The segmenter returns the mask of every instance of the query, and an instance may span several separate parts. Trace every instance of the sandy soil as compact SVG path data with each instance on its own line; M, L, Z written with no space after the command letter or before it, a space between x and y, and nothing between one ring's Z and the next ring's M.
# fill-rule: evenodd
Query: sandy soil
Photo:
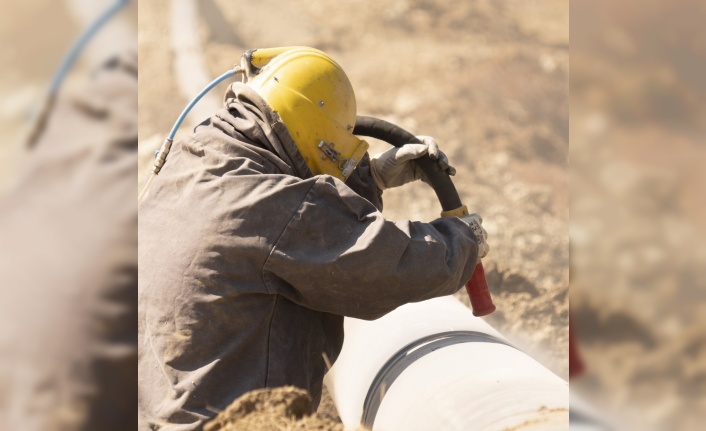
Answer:
M343 425L335 419L320 413L310 414L312 403L311 399L306 391L295 387L283 387L279 388L256 390L243 395L204 427L204 431L271 430L294 431L298 430L327 431L344 431Z

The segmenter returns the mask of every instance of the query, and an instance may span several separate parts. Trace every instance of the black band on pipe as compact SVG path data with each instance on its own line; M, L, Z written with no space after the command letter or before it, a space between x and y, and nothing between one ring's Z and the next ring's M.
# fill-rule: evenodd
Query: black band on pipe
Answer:
M357 116L356 124L352 134L371 137L385 141L396 147L400 147L409 143L423 143L413 135L402 128L386 121L372 117L362 116ZM449 176L441 169L436 161L432 160L427 157L423 157L415 160L420 168L424 172L433 188L442 207L443 211L449 211L460 208L462 204L457 191Z
M386 393L394 382L409 366L422 357L441 348L462 343L475 342L496 343L514 347L507 342L491 335L475 331L448 331L424 337L405 346L396 353L382 366L371 384L365 399L363 409L362 423L371 430L379 408Z

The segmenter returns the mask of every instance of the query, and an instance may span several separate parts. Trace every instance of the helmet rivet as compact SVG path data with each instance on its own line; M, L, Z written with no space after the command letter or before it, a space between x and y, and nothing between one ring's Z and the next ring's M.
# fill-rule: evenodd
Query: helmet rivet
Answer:
M325 103L323 102L325 101L321 100L319 102L319 106L322 107L323 107Z

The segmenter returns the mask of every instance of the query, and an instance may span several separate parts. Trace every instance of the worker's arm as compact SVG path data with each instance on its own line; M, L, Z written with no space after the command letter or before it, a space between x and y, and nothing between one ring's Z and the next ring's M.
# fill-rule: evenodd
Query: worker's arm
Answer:
M468 224L457 218L438 219L430 223L405 221L393 222L385 219L375 207L338 180L325 176L317 180L277 241L263 269L263 278L270 292L280 294L299 304L316 310L366 319L374 319L406 303L419 301L456 292L471 276L477 260L478 248L476 238Z

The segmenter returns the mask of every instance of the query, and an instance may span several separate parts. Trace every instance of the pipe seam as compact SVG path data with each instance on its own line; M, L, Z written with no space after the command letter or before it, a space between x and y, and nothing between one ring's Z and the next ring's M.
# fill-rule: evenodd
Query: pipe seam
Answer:
M362 424L371 429L382 401L387 391L397 378L410 366L420 358L441 348L462 343L477 342L495 343L502 344L515 348L509 342L485 333L474 331L464 331L459 330L438 333L421 338L405 346L397 352L382 366L372 382L365 399L363 407Z

